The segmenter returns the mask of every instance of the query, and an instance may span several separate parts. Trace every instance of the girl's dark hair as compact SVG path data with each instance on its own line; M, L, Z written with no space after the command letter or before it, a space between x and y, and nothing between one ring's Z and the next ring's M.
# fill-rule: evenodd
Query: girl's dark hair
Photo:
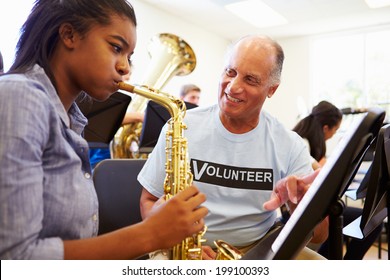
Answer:
M59 40L59 29L61 25L66 22L71 24L77 32L83 35L87 33L94 24L106 25L110 25L110 17L115 14L129 18L132 23L136 26L136 17L133 8L130 3L124 0L37 0L29 16L21 29L21 34L17 46L15 60L8 73L23 73L30 69L34 64L38 64L43 68L54 84L55 84L54 78L49 63L51 56Z
M0 51L0 74L3 73L4 69L3 56Z
M0 74L2 74L4 70L3 58L1 52L0 53Z
M293 131L297 132L301 137L307 139L309 143L310 147L310 153L312 157L318 161L324 157L326 153L326 146L324 133L322 128L326 125L331 129L337 125L342 119L342 113L337 107L330 103L326 101L322 101L313 108L311 114L300 121L296 125L293 129Z

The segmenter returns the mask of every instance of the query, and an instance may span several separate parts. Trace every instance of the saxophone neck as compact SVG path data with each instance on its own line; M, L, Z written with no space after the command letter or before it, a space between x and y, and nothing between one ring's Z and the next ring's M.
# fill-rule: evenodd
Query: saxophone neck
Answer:
M170 115L173 119L177 119L182 113L183 118L186 110L185 103L181 100L177 98L166 93L161 92L155 89L144 86L136 86L122 82L118 82L118 89L137 94L148 99L150 99L164 107L168 110Z

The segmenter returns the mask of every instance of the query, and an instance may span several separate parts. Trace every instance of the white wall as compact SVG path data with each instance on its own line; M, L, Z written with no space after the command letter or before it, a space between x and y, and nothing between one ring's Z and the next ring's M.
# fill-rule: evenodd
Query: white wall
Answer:
M0 43L0 50L2 54L4 62L4 70L7 71L13 63L15 49L19 36L19 30L27 18L35 0L24 0L10 1L0 0L0 32L1 36Z

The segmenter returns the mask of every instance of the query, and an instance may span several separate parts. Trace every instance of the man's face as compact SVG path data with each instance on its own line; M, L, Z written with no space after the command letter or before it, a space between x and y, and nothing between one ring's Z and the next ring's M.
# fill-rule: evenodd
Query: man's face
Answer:
M243 126L254 127L258 122L261 109L267 96L272 96L278 85L273 85L270 80L270 73L273 68L275 59L273 49L256 41L252 41L244 40L234 48L226 64L225 70L221 76L219 98L219 104L221 111L221 119L225 126L227 121L233 121Z

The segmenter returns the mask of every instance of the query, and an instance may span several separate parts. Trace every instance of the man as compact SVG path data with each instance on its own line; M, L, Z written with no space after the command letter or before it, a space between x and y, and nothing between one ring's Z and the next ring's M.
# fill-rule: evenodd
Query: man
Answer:
M219 86L219 101L217 105L189 110L184 121L189 128L184 132L188 142L188 151L195 184L208 197L204 205L210 210L205 222L208 228L205 235L206 245L213 246L213 240L221 239L245 252L260 240L274 224L277 217L276 210L286 201L292 211L316 175L311 166L310 156L304 143L297 134L285 128L274 118L261 109L267 97L271 98L279 86L284 56L283 51L279 44L268 38L259 36L247 36L238 41L229 52ZM144 188L141 198L141 209L143 217L147 217L155 201L163 195L165 149L165 134L164 129L158 143L138 177ZM315 230L312 242L322 242L327 236L326 221ZM206 246L203 251L203 259L212 259L216 254ZM303 176L308 174L315 174L308 177L299 178L291 175Z
M197 86L193 84L185 84L187 85L183 85L180 92L180 98L184 101L197 105L199 105L199 101L201 92L201 89Z

